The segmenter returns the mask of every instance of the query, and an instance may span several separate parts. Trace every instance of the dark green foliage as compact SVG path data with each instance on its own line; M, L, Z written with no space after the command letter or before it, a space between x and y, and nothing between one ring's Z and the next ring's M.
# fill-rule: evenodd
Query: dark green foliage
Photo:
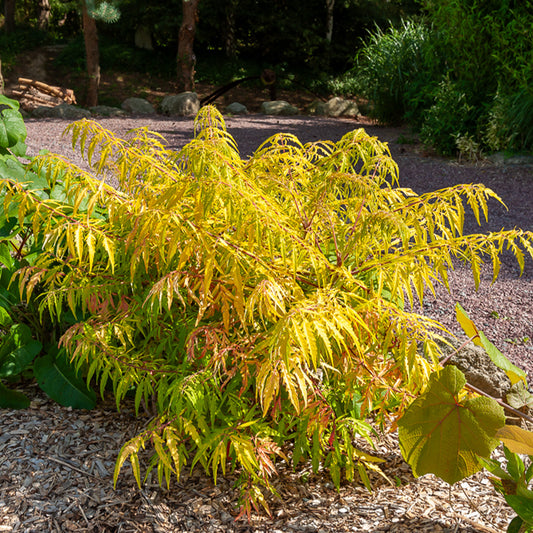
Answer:
M533 149L533 93L531 89L533 81L533 5L530 0L524 2L505 2L453 0L424 0L422 4L428 17L419 23L407 22L400 29L376 30L358 56L353 76L358 94L370 100L374 116L383 122L392 123L407 119L411 125L420 130L422 139L443 154L450 155L457 153L456 138L469 138L483 149L498 150L507 149L525 151Z
M30 400L22 394L5 386L1 380L12 383L29 373L33 372L43 390L53 399L63 405L88 409L94 407L96 399L70 361L65 349L58 350L57 342L69 318L62 324L52 323L48 313L39 312L38 304L41 293L37 281L32 295L24 300L14 281L21 269L32 265L42 252L42 242L33 236L32 216L20 217L17 206L13 205L7 210L3 208L6 194L1 194L0 201L0 408L25 408ZM30 172L18 158L25 156L26 129L17 103L0 95L0 179L11 178L36 197L53 199L59 203L64 203L64 186L59 180L51 189L42 174Z
M468 103L465 93L461 91L457 84L446 78L439 85L434 94L434 102L426 112L426 116L420 132L420 136L422 141L437 148L442 155L453 155L457 152L455 136L469 133L472 129L472 123L475 123L475 108Z
M386 32L376 27L367 43L357 56L353 74L357 94L369 99L373 103L372 115L383 123L401 122L410 106L412 112L427 104L428 86L434 85L434 78L440 76L443 70L436 39L433 34L424 24L408 21L399 28L390 27Z

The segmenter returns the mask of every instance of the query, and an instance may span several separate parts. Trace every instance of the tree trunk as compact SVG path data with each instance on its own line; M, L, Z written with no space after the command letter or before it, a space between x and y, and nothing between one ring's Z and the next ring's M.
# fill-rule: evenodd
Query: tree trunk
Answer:
M2 63L0 58L0 95L3 95L4 93L4 80L2 74Z
M200 0L183 0L182 4L183 8L183 18L179 33L177 61L177 77L178 89L181 91L194 91L194 86L195 65L196 61L193 49L196 25L198 18L198 5Z
M332 40L333 29L334 15L334 8L335 0L326 0L327 15L326 18L326 39L330 44Z
M83 30L85 45L87 67L88 79L88 88L86 100L87 106L92 107L97 105L98 101L98 92L100 80L99 52L98 41L98 37L95 19L89 16L85 0L82 3Z
M16 0L4 0L4 13L5 17L4 26L6 33L10 33L14 31L15 27L15 6Z
M38 23L39 29L44 31L48 30L51 7L50 4L50 0L38 0L39 8L39 18Z
M228 0L225 10L225 14L226 22L224 30L225 34L224 39L224 45L226 56L229 58L236 58L235 26L235 12L237 3L236 0Z

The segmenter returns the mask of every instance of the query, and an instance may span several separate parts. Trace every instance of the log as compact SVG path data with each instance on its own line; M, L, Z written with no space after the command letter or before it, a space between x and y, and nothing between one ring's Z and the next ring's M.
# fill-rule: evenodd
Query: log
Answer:
M50 96L56 97L62 101L58 103L65 102L71 104L76 104L76 99L73 90L49 85L43 82L38 81L25 78L18 78L19 88L24 91L33 88L33 89Z
M59 87L54 87L39 81L23 78L18 78L19 85L33 86L42 91L46 93L51 94L55 96L62 97L63 93Z

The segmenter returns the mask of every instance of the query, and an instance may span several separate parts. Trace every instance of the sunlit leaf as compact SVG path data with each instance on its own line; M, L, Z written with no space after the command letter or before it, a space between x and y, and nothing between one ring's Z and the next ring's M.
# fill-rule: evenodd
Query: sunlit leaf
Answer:
M495 401L484 397L477 397L460 401L459 394L466 382L463 374L455 366L447 366L438 373L432 375L426 391L412 403L398 423L400 444L403 456L413 469L415 475L420 476L427 473L433 473L448 483L452 484L480 470L481 466L477 456L487 457L498 444L495 434L505 423L503 408Z

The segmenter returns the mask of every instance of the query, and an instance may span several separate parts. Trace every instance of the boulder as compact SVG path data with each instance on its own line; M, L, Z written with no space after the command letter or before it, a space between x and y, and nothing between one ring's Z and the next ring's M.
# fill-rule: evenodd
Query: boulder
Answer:
M155 110L151 103L142 98L132 97L127 99L121 104L121 108L128 113L142 115L155 114Z
M92 115L102 116L106 117L110 117L125 116L126 114L124 110L110 106L100 105L98 106L90 107L89 109Z
M356 103L353 101L338 97L334 97L326 102L316 100L309 106L308 111L310 114L327 116L332 117L348 116L349 117L356 117L361 114Z
M454 365L462 371L465 375L467 382L493 397L505 399L508 392L511 386L511 382L503 370L499 369L492 361L483 348L477 346L470 342L452 356L448 363ZM452 353L462 345L456 340L450 341L454 347L443 345L442 348L444 355Z
M53 107L43 106L39 106L32 111L32 116L36 118L58 118L70 120L79 120L83 118L89 118L91 115L90 111L73 105L64 103Z
M192 115L195 116L198 112L200 107L200 103L196 93L187 91L179 94L165 96L161 103L160 109L163 114L171 116L175 115L182 116L188 116Z
M238 102L234 102L230 104L225 109L226 113L234 115L243 115L248 114L248 110L246 106Z
M261 113L269 115L293 115L298 114L299 110L287 102L282 100L275 101L266 101L261 104Z

